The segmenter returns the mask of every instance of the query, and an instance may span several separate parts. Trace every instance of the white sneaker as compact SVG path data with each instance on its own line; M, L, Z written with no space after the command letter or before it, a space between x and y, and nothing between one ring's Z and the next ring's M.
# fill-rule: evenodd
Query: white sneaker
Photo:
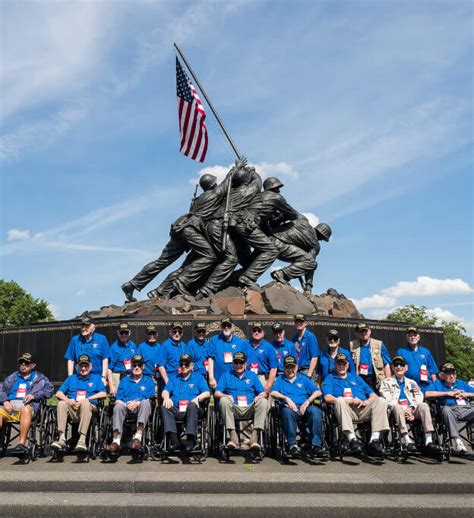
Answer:
M454 451L457 453L463 454L467 453L467 449L462 440L459 439L455 441L454 447Z
M67 445L65 440L63 439L59 439L51 444L51 448L58 450L66 449Z

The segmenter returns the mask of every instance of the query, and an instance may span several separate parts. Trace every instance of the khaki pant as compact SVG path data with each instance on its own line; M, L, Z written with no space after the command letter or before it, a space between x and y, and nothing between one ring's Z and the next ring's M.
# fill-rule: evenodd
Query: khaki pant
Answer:
M429 405L427 403L421 402L417 407L414 412L415 418L421 420L423 429L425 433L434 431ZM402 405L396 404L392 410L396 423L402 435L408 433L405 414L405 409Z
M112 382L115 390L115 394L116 394L120 380L121 380L121 374L119 373L112 373Z
M372 432L389 431L389 425L387 415L387 403L385 399L379 397L368 400L368 405L360 408L352 407L348 404L347 400L342 397L338 397L334 405L335 413L344 433L354 433L353 421L371 421Z
M89 429L91 419L93 414L97 413L97 408L87 400L82 400L79 405L79 408L76 410L65 401L59 401L57 406L58 430L61 433L65 433L68 415L72 422L79 422L78 430L80 434L86 435Z
M219 408L224 419L227 430L235 430L235 421L234 416L246 419L253 419L253 425L254 429L264 430L265 426L265 422L269 408L269 403L267 399L263 398L246 407L240 407L232 403L230 399L226 397L222 397L219 401Z

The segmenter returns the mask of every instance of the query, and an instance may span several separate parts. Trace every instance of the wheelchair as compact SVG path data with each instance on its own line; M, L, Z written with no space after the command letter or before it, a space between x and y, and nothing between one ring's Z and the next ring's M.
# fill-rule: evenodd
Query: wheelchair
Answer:
M449 451L442 447L440 443L439 436L436 429L436 425L433 423L434 429L432 436L434 443L441 447L435 455L430 455L426 453L424 443L424 433L421 421L418 418L413 421L407 421L408 433L416 447L416 451L408 452L406 446L402 443L400 430L397 425L394 415L390 412L389 416L390 432L390 438L387 449L387 457L393 460L403 463L407 462L409 458L429 458L439 462L449 459Z
M100 434L98 452L98 456L104 461L116 462L119 456L125 453L129 453L132 457L132 462L142 462L150 457L153 442L151 421L152 422L157 408L156 401L156 397L150 398L151 408L151 413L144 429L141 448L135 449L130 446L137 423L137 412L128 413L125 419L121 437L121 449L116 453L107 452L106 446L112 442L113 438L113 412L115 405L115 398L109 398L109 404L102 414L99 423Z
M76 452L75 448L79 438L78 427L79 423L68 418L65 432L66 436L66 448L60 450L52 448L51 444L59 438L57 414L57 406L48 406L46 410L44 442L44 450L45 456L51 456L51 462L63 462L66 455L77 455L77 462L88 462L97 458L101 442L101 437L102 431L100 425L103 415L106 411L103 401L99 401L97 408L97 412L92 414L91 420L86 438L86 443L88 450L84 452Z
M46 423L47 411L47 400L43 399L39 401L38 411L34 415L32 419L26 442L27 450L24 454L15 454L14 456L18 457L21 463L28 463L31 461L35 461L41 456L45 455L44 450L45 438L47 427ZM4 421L0 434L0 457L7 456L9 447L20 437L20 423Z
M470 460L474 460L474 422L462 421L458 421L459 436L470 448L472 452L464 453L456 452L452 447L451 442L451 438L448 426L444 422L442 414L442 410L443 406L439 400L436 399L429 402L435 430L439 438L439 442L441 447L445 453L445 460L449 461L451 456L465 458Z
M214 412L211 410L209 398L200 404L201 411L199 416L195 443L193 450L191 452L177 451L170 451L168 438L164 432L164 425L160 407L156 406L151 427L151 458L154 460L159 460L163 462L173 457L179 457L184 454L188 461L192 459L200 463L208 457L210 453L212 445L212 436ZM184 436L184 418L176 417L176 423L179 437Z
M383 456L379 457L375 457L369 454L369 444L371 433L371 421L354 421L354 430L356 436L363 446L363 451L359 454L355 454L351 452L349 442L342 430L336 415L332 404L327 404L324 415L325 419L325 426L327 437L327 441L329 445L329 456L331 460L338 460L343 461L344 457L348 456L352 456L364 461L381 463L385 460L388 451L387 434L380 433L380 441L384 450Z
M290 455L288 443L284 432L281 413L282 405L278 400L274 399L269 416L269 427L270 451L275 457L285 463L289 462L292 459L300 459L304 461L313 463L314 461L325 462L329 459L329 445L326 440L327 435L326 426L326 421L324 418L324 408L325 404L321 404L319 400L315 402L320 404L323 411L322 424L323 451L318 456L314 453L307 424L303 422L301 418L298 419L297 445L299 446L300 450L296 456Z
M270 451L271 447L269 426L270 416L267 415L265 430L259 430L258 439L260 446L259 450L253 450L248 447L248 439L253 429L253 418L244 418L234 415L237 436L239 436L240 448L231 449L227 447L227 431L224 419L218 408L218 403L213 406L213 434L214 454L219 461L224 462L230 462L231 456L244 454L251 463L259 463L264 459L265 453Z

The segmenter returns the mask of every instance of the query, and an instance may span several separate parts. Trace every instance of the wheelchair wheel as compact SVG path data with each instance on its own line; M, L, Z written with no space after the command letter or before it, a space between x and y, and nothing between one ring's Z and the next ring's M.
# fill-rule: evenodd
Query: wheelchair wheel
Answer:
M40 426L40 452L41 456L46 457L52 454L51 444L56 440L57 430L56 407L46 407L45 411L42 417L42 423Z

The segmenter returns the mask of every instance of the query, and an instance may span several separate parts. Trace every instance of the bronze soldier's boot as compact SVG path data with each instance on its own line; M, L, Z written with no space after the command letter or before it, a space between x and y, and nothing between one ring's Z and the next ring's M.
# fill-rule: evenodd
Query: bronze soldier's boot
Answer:
M192 296L193 295L189 292L181 281L180 279L175 279L173 282L173 286L179 294L190 296Z
M129 282L125 282L121 287L121 288L125 295L127 300L127 302L136 302L137 300L133 295L133 294L135 287Z
M281 270L275 270L270 273L271 277L276 281L282 284L289 285L291 285L290 284L286 278L284 272Z

